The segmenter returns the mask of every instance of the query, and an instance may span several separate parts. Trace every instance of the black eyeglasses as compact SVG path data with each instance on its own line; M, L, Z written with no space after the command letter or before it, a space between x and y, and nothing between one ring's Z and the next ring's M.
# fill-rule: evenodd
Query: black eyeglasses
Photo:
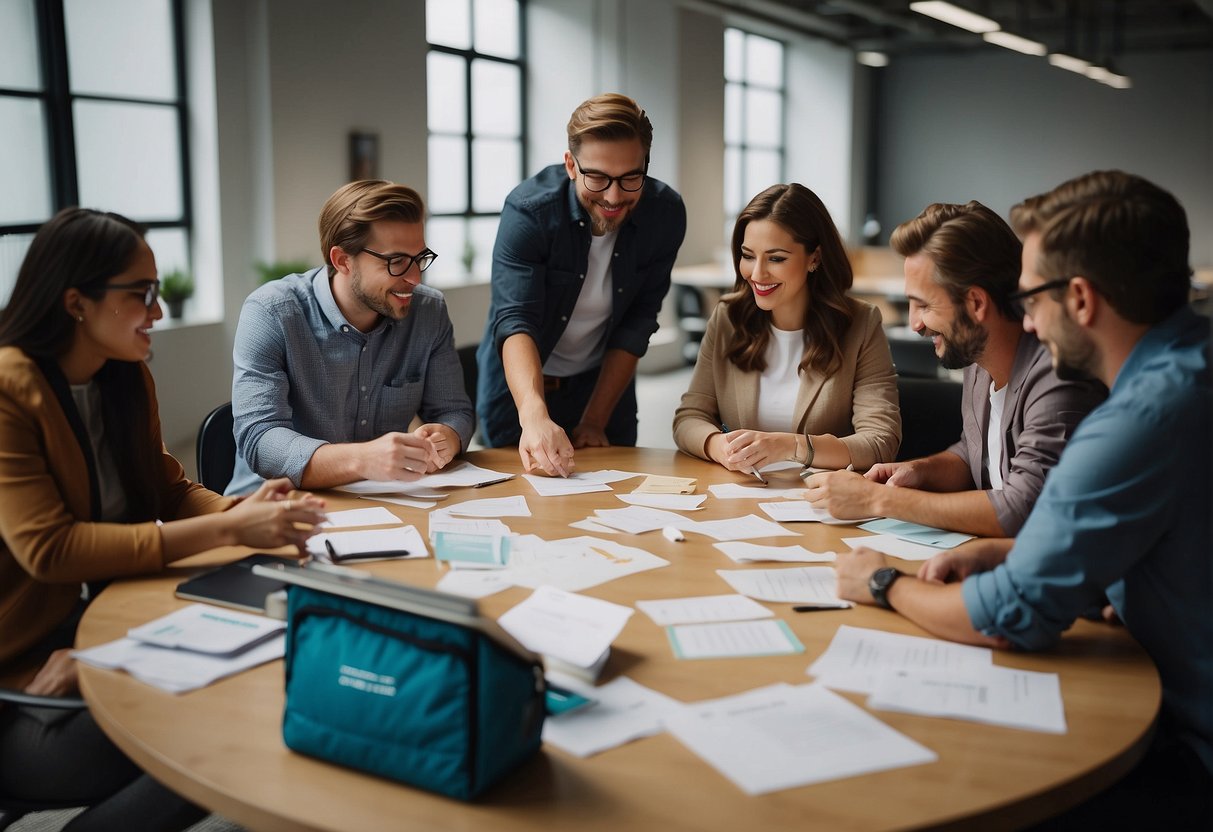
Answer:
M135 294L142 294L145 306L149 309L158 301L160 290L160 280L140 281L122 284L108 284L104 287L105 291L116 290L128 290Z
M596 193L608 190L613 182L618 182L621 189L627 192L635 192L640 190L643 186L648 166L647 161L643 171L628 173L621 176L613 177L597 171L587 172L581 169L579 161L574 157L575 166L582 177L583 183L587 190Z
M363 252L382 260L386 263L389 275L396 277L404 276L415 262L417 264L419 272L424 272L439 255L427 248L417 254L413 255L407 253L386 255L364 248Z
M1027 302L1036 295L1049 290L1067 287L1073 278L1066 278L1046 282L1033 288L1013 293L1008 296L1008 300L1021 317L1029 313L1032 303Z

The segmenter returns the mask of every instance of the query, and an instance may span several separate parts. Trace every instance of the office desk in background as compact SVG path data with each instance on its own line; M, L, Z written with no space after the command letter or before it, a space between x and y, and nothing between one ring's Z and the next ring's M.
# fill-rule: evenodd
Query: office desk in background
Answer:
M280 660L180 697L164 693L117 672L80 666L81 687L99 724L138 764L183 795L253 830L622 830L866 830L941 826L987 829L1015 828L1073 805L1114 781L1141 757L1161 700L1159 680L1151 661L1124 630L1082 620L1066 635L1057 651L1041 654L995 653L996 664L1060 674L1069 733L1060 736L874 710L876 717L938 753L938 762L749 797L670 736L663 733L581 760L549 747L474 803L465 804L291 753L282 743L283 665ZM778 682L805 683L807 666L824 651L841 623L919 635L923 632L896 614L869 607L798 615L781 603L769 605L807 647L803 655L681 662L673 657L663 630L638 611L616 641L603 681L622 675L686 702L715 698ZM698 534L675 544L656 533L619 537L670 560L670 566L604 584L585 593L629 606L639 599L727 593L729 589L713 570L739 567ZM164 575L115 582L90 606L79 629L79 645L90 646L117 638L133 627L181 606L172 589L190 569L177 566ZM623 506L610 492L540 499L521 478L482 489L457 490L441 506L484 497L526 494L534 517L504 519L514 531L555 539L584 533L566 526L599 508ZM696 477L700 493L711 483L740 481L733 473L673 451L619 448L578 451L577 465L586 471L604 468ZM382 576L432 587L442 575L434 559L368 564L358 567ZM761 541L824 550L841 548L839 537L855 533L852 528L788 523L802 536ZM709 496L696 520L760 513L755 501L721 501ZM517 451L500 449L469 454L478 466L519 473ZM528 596L529 590L513 588L480 602L495 617ZM231 546L185 561L194 566L228 561L248 552ZM383 504L402 519L426 531L424 511ZM368 502L330 493L330 508L367 507ZM619 493L635 488L636 480L617 483ZM842 694L862 706L864 696Z

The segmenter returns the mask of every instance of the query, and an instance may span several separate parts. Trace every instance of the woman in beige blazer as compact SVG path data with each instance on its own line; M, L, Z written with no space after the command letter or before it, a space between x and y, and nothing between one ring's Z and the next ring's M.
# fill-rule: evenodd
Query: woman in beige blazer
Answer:
M688 392L683 396L674 418L674 441L685 453L717 462L730 470L748 472L774 462L789 460L819 468L865 470L878 462L893 462L901 436L895 373L878 309L845 295L852 284L852 271L841 238L823 203L812 191L796 183L772 186L755 197L737 219L731 244L738 283L711 314Z
M82 607L82 584L160 570L165 564L220 545L239 544L263 548L302 544L323 516L321 500L308 495L288 499L289 480L271 481L242 501L223 497L187 480L179 463L163 449L153 381L144 362L150 351L150 332L160 313L155 259L138 226L117 215L69 207L45 224L34 237L0 321L0 677L34 695L61 696L77 693L75 666L69 651ZM35 800L56 799L93 807L73 820L69 829L182 829L198 819L202 812L143 775L100 731L87 711L53 711L8 705L0 709L0 795Z

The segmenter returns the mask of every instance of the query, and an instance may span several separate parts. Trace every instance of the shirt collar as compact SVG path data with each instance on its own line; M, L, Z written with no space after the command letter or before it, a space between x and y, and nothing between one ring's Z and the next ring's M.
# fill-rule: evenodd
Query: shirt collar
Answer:
M367 337L392 325L396 321L381 316L376 326L366 333L361 332L345 318L336 302L332 292L331 282L327 272L327 267L321 267L313 274L312 281L313 291L322 312L333 328L339 331L344 331L348 326L348 332L355 333Z
M1188 305L1183 305L1169 316L1147 330L1139 340L1118 372L1112 386L1113 391L1122 384L1122 380L1133 376L1157 354L1179 338L1188 327L1192 326L1198 316Z

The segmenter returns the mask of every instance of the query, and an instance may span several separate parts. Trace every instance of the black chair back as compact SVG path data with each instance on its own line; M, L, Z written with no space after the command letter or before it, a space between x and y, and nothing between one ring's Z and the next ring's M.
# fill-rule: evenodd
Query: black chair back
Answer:
M475 411L477 399L478 367L476 355L479 345L475 344L457 348L457 352L462 370L464 385L473 409Z
M918 335L906 327L892 327L886 329L893 362L899 377L908 376L933 379L940 377L940 366L931 341Z
M35 800L27 800L0 793L0 831L4 830L27 814L36 812L77 808L82 805L79 800L57 800L50 798ZM67 710L84 710L88 705L79 697L57 697L33 695L9 688L0 688L0 703L7 703L11 706L21 706Z
M223 493L232 479L235 461L236 447L233 431L233 415L232 406L229 402L215 408L203 420L198 433L196 445L196 459L199 482L207 488L218 493Z
M962 427L961 405L963 385L951 379L906 377L899 375L897 384L899 393L903 438L896 460L901 461L923 457L945 450L960 438Z

